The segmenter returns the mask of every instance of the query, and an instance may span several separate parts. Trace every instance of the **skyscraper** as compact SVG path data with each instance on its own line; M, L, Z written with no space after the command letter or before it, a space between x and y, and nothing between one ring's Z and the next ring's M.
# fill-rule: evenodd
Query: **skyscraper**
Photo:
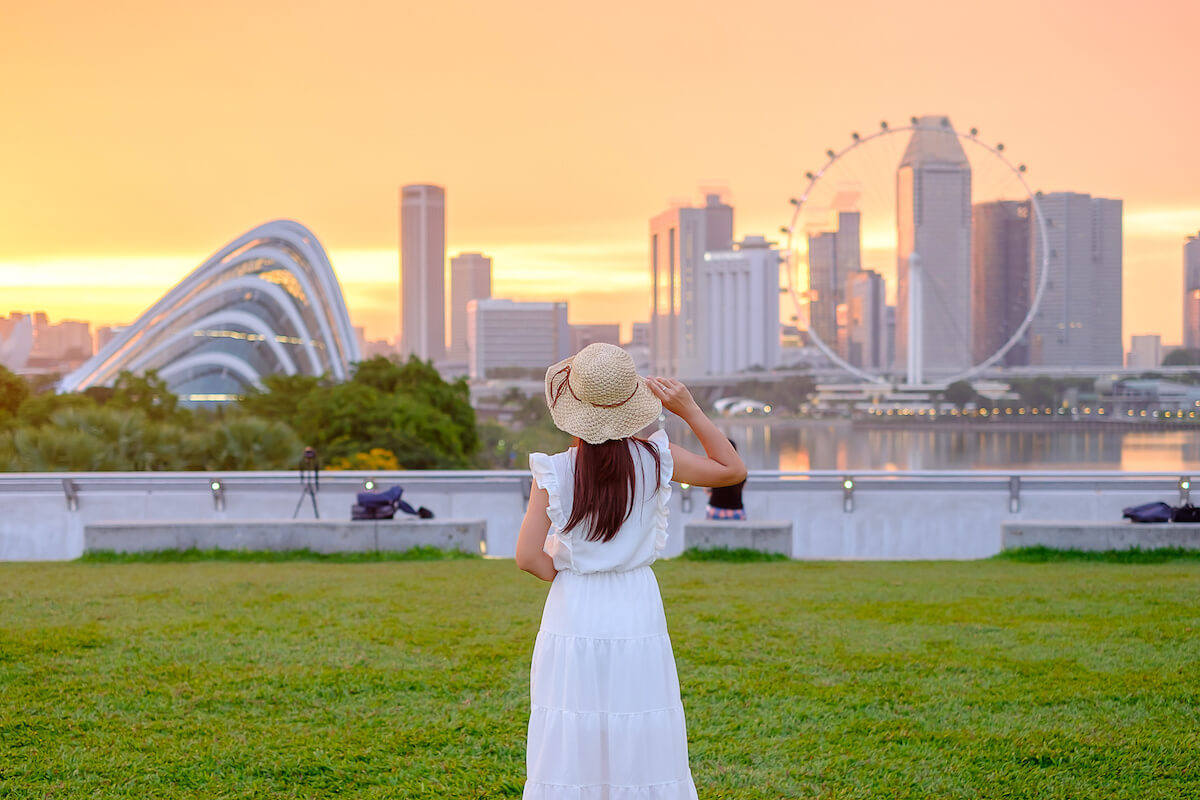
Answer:
M652 302L650 326L651 344L651 368L656 374L675 377L693 377L705 374L707 362L702 331L697 328L697 317L706 301L698 279L705 252L733 249L733 208L722 202L718 194L707 194L704 206L699 208L684 206L673 208L653 218L650 224Z
M461 253L450 260L451 286L451 329L449 358L456 362L466 362L468 358L467 304L472 300L490 298L491 291L492 259L480 253Z
M1182 347L1190 349L1200 349L1200 232L1196 235L1187 237L1183 248L1184 264L1183 329Z
M1126 359L1126 366L1132 368L1155 368L1161 365L1163 353L1160 335L1155 334L1151 335L1131 335L1131 347Z
M415 184L401 188L401 352L403 356L416 355L423 360L441 361L445 354L445 189L437 185Z
M620 323L595 323L591 324L570 324L570 352L575 353L594 343L605 343L620 347Z
M1087 194L1064 192L1038 196L1047 231L1047 242L1033 238L1034 268L1041 268L1043 248L1048 251L1046 288L1029 330L1030 364L1041 366L1122 366L1124 359L1122 326L1122 200L1094 198Z
M485 379L495 369L512 368L527 370L540 377L542 370L570 355L570 329L568 323L568 306L566 302L517 302L507 299L492 298L468 301L469 372L471 379Z
M779 252L763 236L748 236L733 250L705 252L700 277L705 305L699 312L698 327L705 341L703 349L707 357L705 368L706 374L723 375L744 371L752 367L772 369L778 366L780 357L779 294Z
M810 302L810 328L833 350L837 341L836 307L845 301L844 294L847 276L861 268L860 214L856 212L839 212L837 231L812 234L808 237L809 259L809 282L813 297Z
M896 366L909 368L910 306L912 299L919 298L919 378L935 372L947 373L964 369L971 365L971 167L948 118L931 115L918 119L897 173L898 281L896 340ZM919 291L914 293L910 268L914 262L918 265Z
M973 208L972 241L972 300L971 307L973 360L978 363L992 356L1012 337L1028 313L1031 300L1032 209L1030 201L997 201L975 204ZM1004 365L1014 366L1028 364L1027 337L1022 337L999 362Z
M836 232L821 232L808 235L809 296L809 330L831 349L835 347L837 336L836 311L841 293L836 287L837 281Z
M871 370L886 369L889 365L886 359L887 320L885 298L885 285L882 276L871 270L858 270L849 274L846 279L845 298L846 314L845 351L843 357L853 366Z

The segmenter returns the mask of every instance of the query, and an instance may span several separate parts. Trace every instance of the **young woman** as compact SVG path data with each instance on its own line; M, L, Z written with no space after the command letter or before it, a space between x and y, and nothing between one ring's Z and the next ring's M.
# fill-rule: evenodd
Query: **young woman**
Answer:
M671 480L709 487L735 484L745 478L745 467L727 438L708 420L680 381L638 377L631 357L619 347L595 343L547 370L545 392L555 425L576 437L576 445L561 454L529 456L534 481L515 556L520 568L551 583L533 653L531 672L531 713L528 732L526 800L670 800L697 797L688 762L685 722L674 659L657 582L649 567L666 545ZM679 416L690 426L707 453L703 457L669 443L663 430L643 440L633 435L657 420L663 408Z

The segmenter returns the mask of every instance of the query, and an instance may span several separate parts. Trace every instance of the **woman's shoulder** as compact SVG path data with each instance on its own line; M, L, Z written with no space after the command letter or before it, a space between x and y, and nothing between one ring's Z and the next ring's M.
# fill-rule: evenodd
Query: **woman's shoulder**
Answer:
M673 475L674 465L667 432L663 429L659 429L645 439L652 444L658 453L662 479L661 484L664 486L668 485Z
M654 444L660 452L666 451L669 452L670 443L665 429L659 429L645 439Z
M551 470L569 463L574 454L575 448L573 447L560 452L551 454L540 452L533 452L529 454L529 467L533 472Z

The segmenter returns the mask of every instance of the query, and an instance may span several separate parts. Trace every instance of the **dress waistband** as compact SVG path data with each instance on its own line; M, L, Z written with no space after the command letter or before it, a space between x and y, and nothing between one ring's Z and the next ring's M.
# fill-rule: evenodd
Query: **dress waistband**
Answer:
M572 568L567 568L558 570L558 574L565 574L580 577L613 576L622 575L634 575L644 572L653 572L650 565L641 565L628 569L597 570L583 571Z

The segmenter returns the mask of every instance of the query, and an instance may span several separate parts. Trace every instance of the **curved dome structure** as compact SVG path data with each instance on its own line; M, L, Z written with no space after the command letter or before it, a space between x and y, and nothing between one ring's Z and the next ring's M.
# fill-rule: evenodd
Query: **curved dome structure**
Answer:
M324 250L311 231L294 221L276 220L249 231L216 253L164 296L90 360L64 378L59 391L78 391L94 386L111 384L122 371L141 373L153 369L185 403L230 402L248 390L261 386L261 377L274 373L324 375L343 380L349 377L349 365L361 358L339 283Z

